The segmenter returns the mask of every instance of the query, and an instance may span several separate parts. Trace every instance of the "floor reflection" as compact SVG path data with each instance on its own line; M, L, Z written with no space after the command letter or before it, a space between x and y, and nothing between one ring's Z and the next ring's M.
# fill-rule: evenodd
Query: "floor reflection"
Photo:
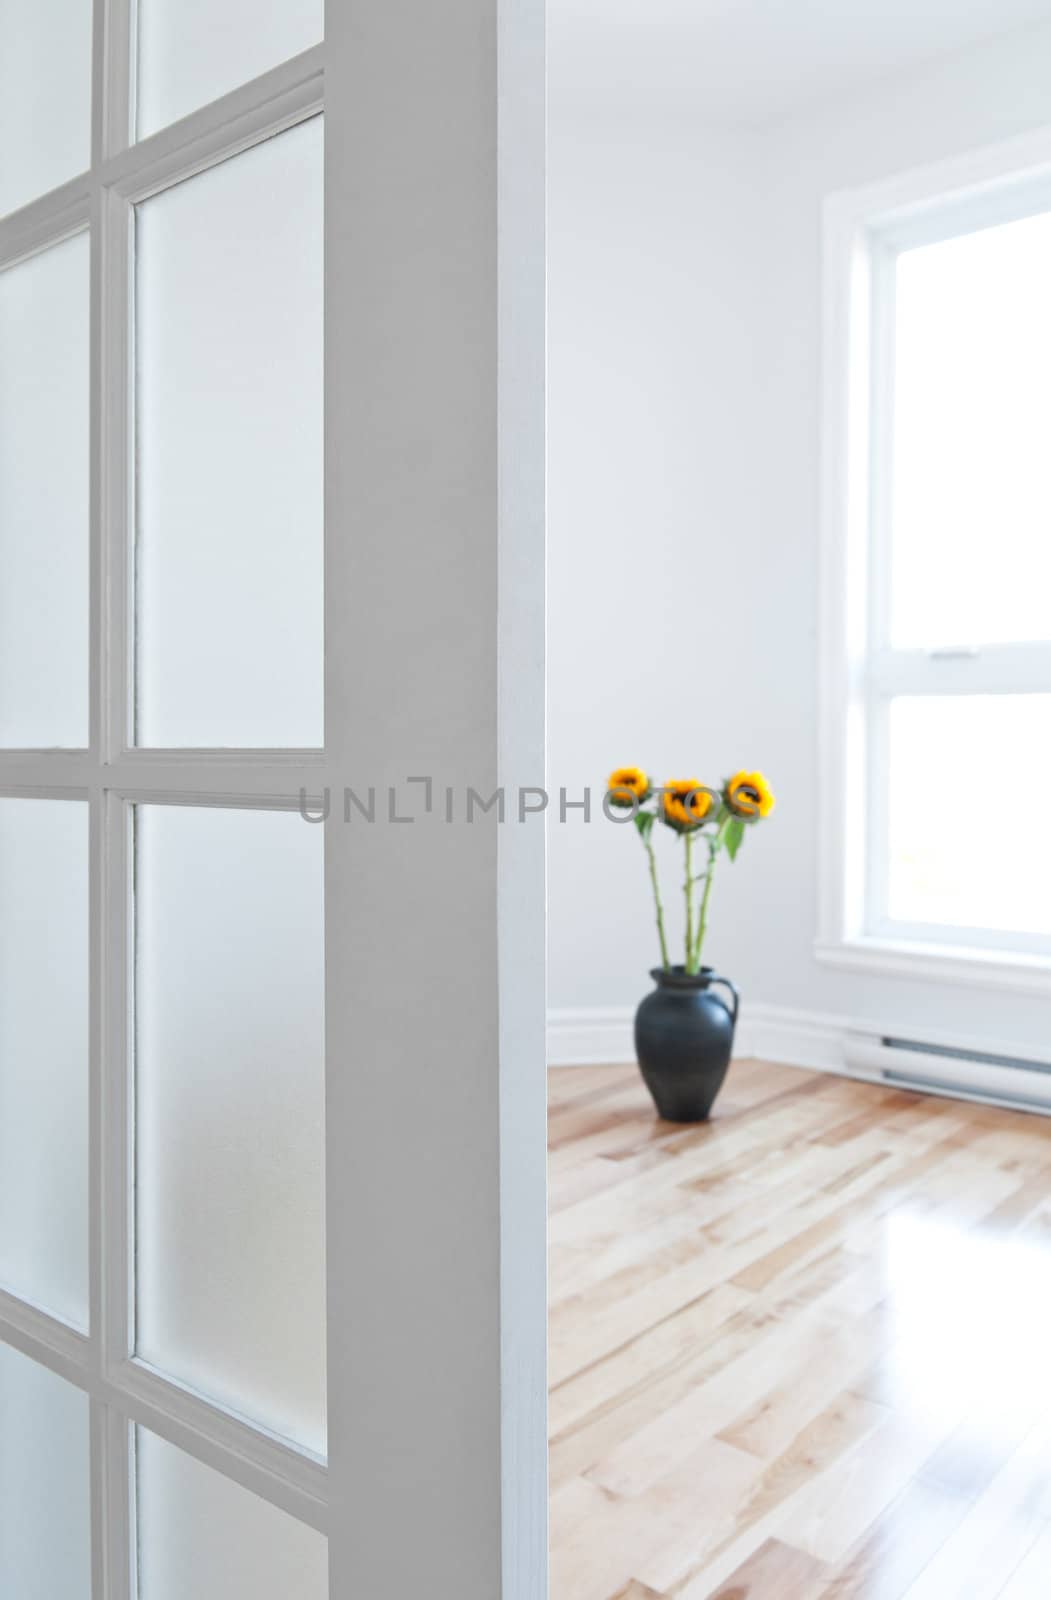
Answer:
M738 1063L711 1125L684 1129L658 1123L633 1069L565 1069L552 1074L550 1307L552 1600L1051 1600L1051 1121L760 1064Z

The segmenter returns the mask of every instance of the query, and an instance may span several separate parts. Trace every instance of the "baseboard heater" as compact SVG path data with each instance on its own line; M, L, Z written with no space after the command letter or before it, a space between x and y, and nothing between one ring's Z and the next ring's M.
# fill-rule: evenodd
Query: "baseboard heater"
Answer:
M849 1070L861 1076L916 1091L945 1095L1051 1115L1051 1063L968 1049L961 1049L903 1038L847 1032L845 1043L845 1064Z

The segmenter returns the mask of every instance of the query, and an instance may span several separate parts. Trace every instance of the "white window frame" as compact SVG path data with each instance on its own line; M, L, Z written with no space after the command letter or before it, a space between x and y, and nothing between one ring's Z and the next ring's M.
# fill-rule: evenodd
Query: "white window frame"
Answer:
M131 1357L131 1079L128 963L129 809L139 802L287 807L331 784L401 781L424 766L458 784L524 785L544 782L544 0L468 0L452 12L427 0L362 0L328 7L327 41L140 142L129 141L134 0L94 0L91 169L0 222L0 267L90 228L90 733L87 751L0 751L0 794L87 800L90 832L89 1209L90 1331L85 1337L17 1297L0 1291L0 1339L66 1378L89 1397L93 1600L134 1600L136 1554L130 1429L138 1423L328 1537L331 1596L455 1592L461 1600L540 1600L547 1594L545 883L543 826L498 829L495 815L468 829L389 828L326 827L326 1118L329 1455L326 1462L238 1418ZM130 232L134 203L322 111L326 114L326 745L323 752L135 749L129 716L132 677L130 511L132 505ZM406 1005L413 972L389 959L405 942L407 884L422 983ZM403 671L391 671L390 618L404 626Z
M975 694L1051 690L1051 644L1023 644L940 651L893 650L889 641L889 520L883 492L888 481L889 422L893 395L894 261L898 251L1051 209L1051 127L1047 129L860 189L828 196L824 207L819 705L819 921L814 953L820 961L842 969L1032 993L1051 991L1051 945L1045 940L910 925L907 931L890 920L880 899L885 889L885 791L872 774L886 775L887 711L892 694Z

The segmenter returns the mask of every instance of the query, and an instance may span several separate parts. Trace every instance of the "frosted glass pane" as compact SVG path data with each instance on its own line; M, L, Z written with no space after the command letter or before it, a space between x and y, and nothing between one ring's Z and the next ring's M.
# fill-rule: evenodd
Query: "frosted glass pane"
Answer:
M89 1457L89 1407L87 1397L65 1381L8 1346L0 1345L0 1594L7 1600L91 1600Z
M1047 446L1051 425L1051 213L903 253L897 265L893 523L892 635L895 646L915 647L1051 639L1051 461Z
M92 0L0 0L0 215L17 208L87 170L90 164L90 125Z
M152 746L319 746L323 741L322 360L322 123L317 118L144 203L138 210L138 740Z
M890 724L890 913L894 920L1051 937L1051 833L1043 823L1042 797L1051 791L1051 694L907 697L892 702Z
M137 1164L138 1354L191 1387L321 1454L324 1450L323 1069L323 831L288 812L141 805L137 810Z
M88 877L88 808L85 802L0 798L0 1286L82 1329L87 1323Z
M0 273L0 573L0 745L7 747L85 747L88 742L88 509L89 373L88 360L89 244L83 233Z
M139 1549L139 1600L282 1600L327 1600L327 1544L324 1537L141 1427L136 1436Z
M138 92L140 137L147 135L215 99L323 40L324 0L270 0L263 6L256 0L138 0L139 65Z

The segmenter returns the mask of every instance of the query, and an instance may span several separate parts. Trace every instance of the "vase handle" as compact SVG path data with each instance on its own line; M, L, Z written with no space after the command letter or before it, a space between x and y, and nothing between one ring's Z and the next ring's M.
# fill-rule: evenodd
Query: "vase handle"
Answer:
M736 1028L739 1006L739 995L736 986L728 979L715 973L709 980L709 988L719 985L726 986L733 998L732 1009L722 996L718 997L731 1016L732 1025Z

